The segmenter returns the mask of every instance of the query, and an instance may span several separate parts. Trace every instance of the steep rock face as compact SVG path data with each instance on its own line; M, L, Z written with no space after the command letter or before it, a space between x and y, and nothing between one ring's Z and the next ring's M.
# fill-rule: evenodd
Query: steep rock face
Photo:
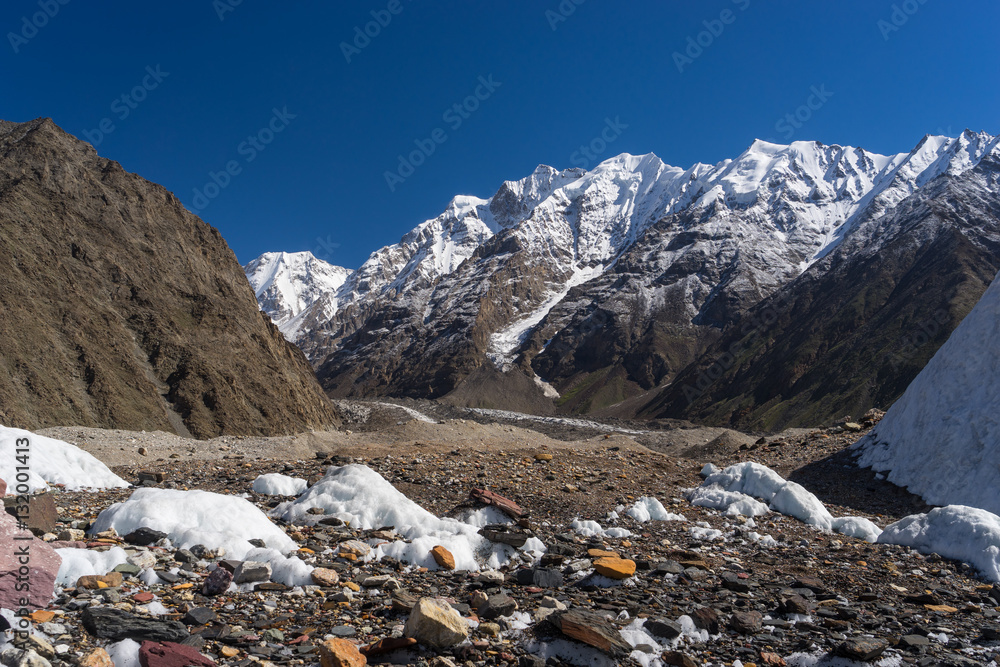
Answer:
M682 416L710 423L765 430L821 423L841 415L860 415L872 407L885 407L894 402L985 291L1000 265L1000 152L994 139L977 149L977 166L969 170L950 169L907 198L891 206L878 206L862 217L835 250L794 281L738 319L715 344L644 409L646 416Z
M222 434L279 434L333 425L338 419L300 351L289 345L258 306L234 255L217 232L185 209L173 194L98 156L91 146L63 132L48 119L0 125L0 257L5 284L0 296L0 422L31 429L60 424L171 431L205 438Z

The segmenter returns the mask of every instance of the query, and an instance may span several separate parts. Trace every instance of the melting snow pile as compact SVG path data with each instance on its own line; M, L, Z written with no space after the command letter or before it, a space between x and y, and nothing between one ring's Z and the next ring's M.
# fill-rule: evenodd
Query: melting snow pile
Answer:
M667 511L660 501L652 497L640 497L626 512L626 514L640 523L644 523L652 520L659 521L687 521L683 515L671 513Z
M615 527L604 529L598 522L590 520L582 520L578 518L572 521L569 528L582 537L590 537L597 536L613 538L625 538L632 535L631 531L619 527Z
M449 518L438 518L402 494L376 472L364 465L352 464L342 467L330 468L324 477L296 500L283 503L273 510L272 515L290 522L314 523L324 517L309 514L308 509L322 508L326 515L342 519L353 528L363 530L392 526L408 543L400 541L380 546L381 554L436 570L436 564L430 552L437 545L443 546L453 554L458 570L479 570L481 561L495 569L505 561L510 548L492 544L479 535L475 526Z
M116 567L127 562L127 554L122 548L116 546L107 551L103 552L85 549L69 548L55 549L62 559L55 583L64 586L73 586L81 576L98 575L104 575L112 571Z
M125 488L129 486L127 482L113 473L95 457L72 444L38 435L28 431L0 426L0 478L8 482L8 496L17 493L16 473L18 467L29 467L29 478L27 482L30 492L46 490L49 484L63 484L67 490L76 491L90 489ZM28 439L27 447L17 444L18 439Z
M860 517L833 518L819 499L800 485L786 480L773 470L754 462L745 462L719 470L712 467L705 470L708 474L702 486L695 489L688 495L693 504L722 510L727 514L743 514L756 517L768 508L752 499L758 498L769 504L770 509L795 518L826 531L833 531L875 543L881 531L873 522Z
M121 536L143 527L164 532L176 548L189 548L199 543L210 549L225 549L226 557L243 559L254 547L249 543L249 539L260 539L270 548L283 552L296 551L297 545L258 508L243 498L196 490L186 491L168 489L142 488L135 491L127 501L115 504L100 513L91 530L95 533L114 528Z
M253 483L252 488L255 493L265 495L296 496L305 491L308 487L308 483L305 479L293 477L277 473L271 473L258 476Z
M855 446L861 450L859 464L887 474L889 482L905 487L934 505L967 505L1000 513L1000 411L1000 280L996 278L976 306L960 324L874 429Z
M1000 582L1000 517L985 510L959 505L953 505L934 509L926 514L911 515L887 527L878 539L879 543L908 546L922 553L936 553L944 557L969 563L978 569L991 581Z

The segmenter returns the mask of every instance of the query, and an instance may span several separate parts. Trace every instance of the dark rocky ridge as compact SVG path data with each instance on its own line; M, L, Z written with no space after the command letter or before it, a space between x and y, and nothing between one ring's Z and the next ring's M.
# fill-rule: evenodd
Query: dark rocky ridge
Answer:
M227 433L273 435L335 425L337 417L300 351L288 343L258 307L235 256L217 231L186 210L173 193L124 170L118 163L99 157L93 147L60 130L49 118L23 123L0 123L0 266L5 278L0 303L0 423L32 429L55 425L74 425L186 433L203 438Z

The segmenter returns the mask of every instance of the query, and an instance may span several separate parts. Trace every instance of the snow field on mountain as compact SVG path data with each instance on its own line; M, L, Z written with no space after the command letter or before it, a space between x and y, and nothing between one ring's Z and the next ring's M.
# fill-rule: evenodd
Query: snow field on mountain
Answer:
M78 491L90 489L127 488L130 484L116 475L103 463L90 454L72 444L38 435L29 431L0 426L0 479L7 481L7 495L14 495L23 490L19 485L25 484L29 493L47 490L50 484L62 484L69 491Z
M347 466L330 468L324 477L297 499L277 506L271 514L290 522L315 522L324 516L337 517L356 529L365 530L391 526L408 542L397 541L379 546L377 555L389 556L405 562L434 569L439 569L430 551L439 544L453 553L458 570L479 570L482 562L493 569L502 565L513 551L510 547L492 544L479 535L475 526L448 518L438 518L402 494L380 475L365 465L352 464ZM322 508L326 515L312 515L307 512L313 508Z
M870 433L854 446L860 453L858 464L886 474L888 480L920 496L933 505L966 505L1000 513L1000 280L995 279L980 300Z
M255 547L249 543L249 539L261 539L268 547L284 553L295 551L298 546L257 507L243 498L198 490L186 491L172 489L140 488L134 492L128 500L113 505L99 514L91 529L93 534L114 528L119 535L126 535L139 528L144 527L164 532L176 548L188 548L200 544L212 550L224 549L227 558L243 559Z
M708 474L703 484L690 492L688 500L721 510L727 514L745 514L752 517L761 514L761 505L752 499L757 498L766 502L771 510L796 518L825 531L832 531L873 542L877 540L881 530L869 520L861 517L848 517L834 518L818 498L799 484L785 480L779 474L763 465L751 462L744 462L719 470L714 467L706 467L703 472Z
M943 557L965 562L975 567L990 581L1000 582L1000 517L983 509L957 505L936 508L925 514L912 515L886 527L877 541L883 544L896 544L910 547L924 554L936 553Z

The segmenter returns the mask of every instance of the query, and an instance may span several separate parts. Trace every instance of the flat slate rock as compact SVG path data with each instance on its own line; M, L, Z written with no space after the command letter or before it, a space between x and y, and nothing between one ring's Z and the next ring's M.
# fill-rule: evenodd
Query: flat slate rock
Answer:
M590 611L573 609L568 611L552 613L549 617L550 622L554 625L566 636L598 649L611 657L623 660L634 650L621 636L617 628L605 617Z
M118 641L128 638L138 641L179 642L190 635L186 627L181 621L167 621L138 616L119 609L104 607L90 607L82 612L82 622L86 630L97 638Z

